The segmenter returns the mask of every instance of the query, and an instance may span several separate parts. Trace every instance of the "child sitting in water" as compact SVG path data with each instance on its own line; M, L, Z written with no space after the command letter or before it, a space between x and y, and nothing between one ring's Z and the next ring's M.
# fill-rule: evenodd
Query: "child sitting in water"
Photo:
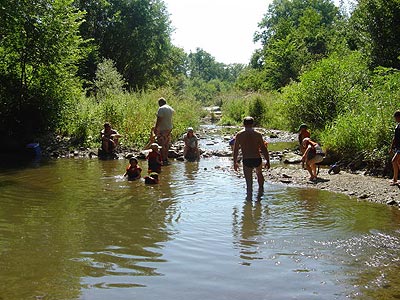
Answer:
M190 160L199 160L200 156L200 154L198 146L198 137L196 136L192 127L189 127L186 134L184 135L183 140L185 145L183 154L185 159Z
M160 151L159 153L159 149L162 148L156 143L152 143L150 147L151 151L149 153L146 158L148 161L148 171L149 173L153 172L160 173L161 171L162 161L162 157Z
M151 173L147 176L144 177L145 183L146 184L158 184L159 182L158 173L154 172Z
M131 181L138 179L141 177L141 173L142 169L138 165L138 160L135 158L131 158L129 161L129 165L127 166L126 171L123 177L128 176L128 180Z

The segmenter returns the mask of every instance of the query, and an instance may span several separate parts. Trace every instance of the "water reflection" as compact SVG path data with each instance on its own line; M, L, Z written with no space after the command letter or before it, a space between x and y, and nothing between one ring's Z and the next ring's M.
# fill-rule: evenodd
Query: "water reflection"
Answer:
M141 181L128 182L121 177L128 161L61 160L31 168L14 168L0 174L0 281L0 299L33 299L37 297L52 299L198 299L242 299L246 298L289 299L344 299L350 295L363 299L397 298L399 282L395 275L399 272L400 234L400 212L395 209L369 203L358 203L344 196L316 190L289 188L279 185L267 185L260 201L245 201L245 183L232 172L230 159L211 159L193 163L176 162L164 168L159 185L147 186ZM145 162L141 162L145 173Z
M253 259L262 259L256 256L259 254L260 237L266 233L268 221L268 206L259 202L245 201L243 207L240 209L236 207L233 208L233 218L232 223L235 240L234 243L240 250L240 257L243 261L242 264L250 266Z
M136 286L135 277L160 275L155 266L162 262L162 250L164 243L170 239L171 232L166 223L169 218L172 194L168 183L171 179L166 173L163 188L146 186L141 182L131 183L121 179L117 174L121 174L122 164L108 161L100 162L87 160L73 161L66 161L33 169L25 169L14 173L11 180L0 178L0 182L8 182L0 187L0 191L5 197L0 205L0 241L2 250L0 256L0 280L2 284L0 295L6 299L23 299L37 297L47 297L57 299L71 299L78 298L82 287Z

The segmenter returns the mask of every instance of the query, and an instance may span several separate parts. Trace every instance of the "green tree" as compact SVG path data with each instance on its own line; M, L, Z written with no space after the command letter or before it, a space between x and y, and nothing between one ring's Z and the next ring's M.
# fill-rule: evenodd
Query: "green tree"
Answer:
M370 56L371 64L372 68L380 66L400 69L400 0L360 0L350 19L350 24L352 29L349 38L349 42L352 46L365 52Z
M120 94L124 91L124 87L125 83L123 78L121 74L116 70L115 64L112 60L108 59L104 59L98 66L96 72L96 76L94 81L94 85L96 94L96 98L99 100L104 100L107 96L115 94Z
M340 16L338 8L330 0L274 0L270 6L266 15L259 25L260 31L255 34L255 41L260 41L263 47L262 50L255 52L251 61L251 67L264 72L261 78L266 82L258 85L270 90L274 89L278 89L288 84L293 80L297 80L299 75L313 62L327 56L330 49L329 45L335 35L335 25ZM242 77L242 80L246 81L246 77Z
M337 55L333 55L318 62L308 71L301 75L298 82L289 85L282 89L282 96L284 100L287 117L292 129L298 128L299 123L305 122L314 129L323 130L326 125L337 118L337 116L349 111L357 110L360 104L359 99L361 92L368 86L370 77L367 65L363 56L356 52L340 57Z
M173 46L170 38L172 30L170 24L169 16L163 1L159 0L131 0L127 1L111 0L90 1L86 0L76 0L76 4L80 9L85 11L87 16L86 21L81 27L82 36L88 39L93 39L93 52L92 59L87 61L84 70L90 76L94 76L95 66L98 62L98 57L105 57L115 61L117 69L125 78L130 88L138 89L161 86L167 84L173 76L177 75L177 65L181 66L185 62L179 49Z
M55 0L21 1L11 0L2 2L0 9L0 66L0 134L4 136L11 136L29 139L33 135L39 132L56 129L63 120L62 115L69 104L80 92L80 83L76 76L77 65L84 55L83 41L79 34L79 28L84 14L72 7L72 0Z

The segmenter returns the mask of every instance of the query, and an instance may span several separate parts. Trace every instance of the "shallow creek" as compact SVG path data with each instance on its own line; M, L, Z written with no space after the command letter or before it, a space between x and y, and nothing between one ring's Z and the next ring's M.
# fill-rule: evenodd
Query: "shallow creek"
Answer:
M356 201L342 195L310 189L292 188L282 185L266 184L264 194L254 201L245 201L245 180L233 172L231 159L213 157L190 163L174 161L162 171L160 185L146 187L143 181L128 182L122 177L127 160L63 159L25 164L13 163L0 168L0 299L111 299L115 300L136 299L219 299L400 299L400 211L386 206ZM201 140L202 147L213 149L227 143L214 136L214 146L207 140ZM146 161L141 161L142 168L147 171Z

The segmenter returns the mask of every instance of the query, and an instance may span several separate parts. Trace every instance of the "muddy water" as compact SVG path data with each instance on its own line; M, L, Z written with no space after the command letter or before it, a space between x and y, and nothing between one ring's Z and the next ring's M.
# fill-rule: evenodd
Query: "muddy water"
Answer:
M142 181L127 182L122 177L127 161L63 160L1 168L0 180L0 299L175 299L349 299L396 299L400 297L400 212L385 206L355 201L340 195L316 190L300 189L268 184L257 202L245 201L245 187L243 178L233 173L230 158L208 158L196 163L175 162L164 168L159 186L145 186Z

